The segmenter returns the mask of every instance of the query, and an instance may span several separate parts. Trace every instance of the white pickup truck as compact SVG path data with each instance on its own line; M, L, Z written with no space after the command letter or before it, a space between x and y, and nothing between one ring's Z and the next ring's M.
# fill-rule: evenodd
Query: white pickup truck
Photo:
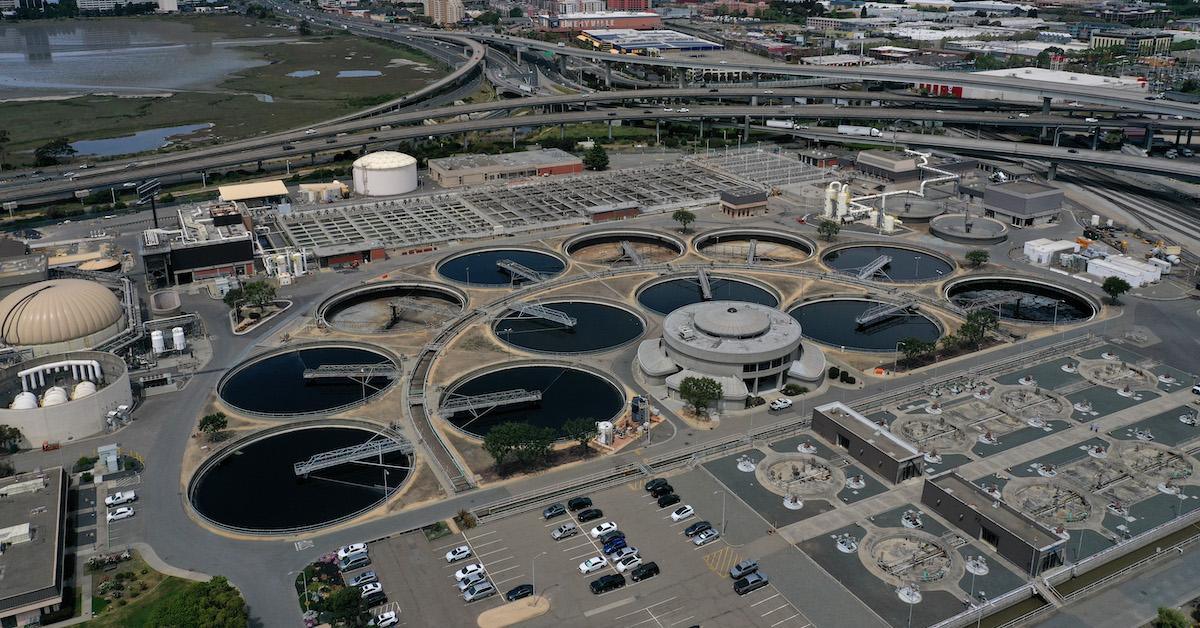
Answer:
M136 500L136 495L135 491L122 491L108 495L105 499L105 505L108 507L114 507L133 502Z

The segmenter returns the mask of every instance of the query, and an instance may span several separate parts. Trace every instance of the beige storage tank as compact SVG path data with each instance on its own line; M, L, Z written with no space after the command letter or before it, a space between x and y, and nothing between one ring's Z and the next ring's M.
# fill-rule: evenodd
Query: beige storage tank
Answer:
M417 160L411 156L403 153L389 151L382 151L368 154L356 160L353 164L353 179L354 189L357 194L367 196L393 196L407 193L416 189L418 185L417 174Z

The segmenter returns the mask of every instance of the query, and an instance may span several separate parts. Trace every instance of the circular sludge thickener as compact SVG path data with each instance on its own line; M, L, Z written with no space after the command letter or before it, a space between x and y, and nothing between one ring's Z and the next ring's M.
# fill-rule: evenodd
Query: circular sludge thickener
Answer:
M562 272L566 266L565 260L551 253L530 248L505 247L470 250L449 257L438 265L437 272L448 279L465 284L493 287L527 283L532 279L525 274L530 271L545 279Z
M333 376L305 377L305 370L316 370L323 366L334 367L341 365L377 365L382 369L396 368L394 361L383 353L347 343L303 345L269 352L253 357L230 370L218 384L218 394L225 403L247 414L262 415L302 415L325 412L365 402L384 391L393 381L389 375L367 375Z
M679 239L669 235L652 231L628 230L603 230L583 233L566 241L563 246L564 253L581 262L622 266L664 263L681 256L686 250L685 244Z
M357 194L365 196L393 196L407 193L416 189L418 185L417 174L417 160L411 156L403 153L388 151L380 151L365 155L354 161L352 166L354 190Z
M815 245L808 239L799 235L776 230L741 228L713 230L699 235L693 241L696 249L701 255L718 261L732 263L751 263L773 265L796 263L807 259L815 249Z
M937 341L941 334L941 327L931 318L923 314L894 312L882 317L866 320L861 324L856 320L885 304L879 301L848 298L833 298L816 300L800 304L790 309L789 313L800 323L805 337L827 345L853 350L877 352L895 352L900 341L909 338L915 338L929 342Z
M439 324L461 313L468 299L466 294L460 289L432 282L402 281L384 281L365 284L337 292L323 301L317 311L318 321L342 331L360 334L377 334L408 331L414 328Z
M525 423L554 429L563 438L562 427L568 419L587 418L596 421L611 420L623 410L624 395L614 382L600 375L580 368L557 365L534 364L502 368L477 375L471 375L448 387L442 398L443 405L455 397L467 397L520 389L541 392L541 400L497 407L485 412L479 410L455 412L446 418L450 424L472 436L481 438L497 425L510 422Z
M921 282L937 280L949 275L954 269L954 263L936 252L907 247L866 244L851 244L832 248L823 256L822 261L834 270L854 276L865 274L864 278L890 282Z
M346 463L320 469L298 476L294 464L308 460L314 455L385 438L371 429L338 424L331 426L313 426L277 431L249 437L245 443L233 445L202 466L194 477L189 492L191 504L202 516L219 526L261 533L317 527L352 516L378 504L406 481L412 461L409 456L396 450L382 455L384 467ZM374 456L370 461L378 463L380 457Z
M780 300L767 288L745 280L709 274L708 281L711 298L706 298L698 276L682 277L654 281L638 291L637 300L643 306L659 314L665 315L683 306L706 301L741 301L776 307Z
M580 353L600 351L620 346L639 337L645 329L644 322L637 314L617 305L584 300L538 301L534 308L510 310L493 324L494 333L503 341L515 346L533 351L555 353Z
M1042 280L1004 276L986 276L982 277L968 277L950 282L945 289L946 298L958 306L969 307L974 303L989 303L989 309L997 311L1002 319L1033 323L1069 323L1090 320L1099 310L1099 303L1093 299L1068 287Z

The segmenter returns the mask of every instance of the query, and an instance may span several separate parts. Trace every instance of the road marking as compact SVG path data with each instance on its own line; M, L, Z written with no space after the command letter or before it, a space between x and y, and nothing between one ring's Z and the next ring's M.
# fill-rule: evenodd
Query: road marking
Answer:
M677 599L677 596L673 596L660 601L646 606L636 611L615 618L617 620L632 616L644 611L647 611L652 608L666 603L671 601Z
M793 615L774 624L770 627L773 628L794 618L801 614L797 613ZM806 624L804 628L807 628L807 626L811 626L811 624Z
M741 557L735 549L731 546L727 545L717 550L712 552L704 557L705 563L711 571L719 575L726 575L731 567L741 561Z
M519 568L519 565L515 565L513 566L507 567L503 569L488 572L488 576L494 576L498 574L518 568Z
M694 615L692 615L675 621L668 625L673 626L685 622L694 618Z
M524 578L525 574L521 573L514 576L510 577L500 580L493 580L493 584L498 587L501 584L515 580L519 579Z
M751 604L750 606L753 607L757 606L770 600L780 596L778 592L757 602Z
M435 548L434 551L436 552L440 552L444 550L463 545L464 543L459 541L455 541L455 542ZM463 541L466 541L465 536Z
M508 547L504 547L488 552L481 554L475 553L476 558L482 559L483 557L498 553L505 552L503 551L508 551Z
M493 530L488 532L482 533L474 537L467 537L464 532L464 539L471 541L476 541L481 538L497 533L497 531Z
M583 612L584 617L589 617L618 608L633 602L637 598L632 596L620 600Z
M594 543L587 541L589 542L579 544L577 545L562 549L563 552L574 551L586 546L590 546L594 547Z
M483 547L497 543L503 542L503 539L498 539L490 541L484 543L476 544L474 545L477 549Z
M569 560L579 560L596 555L594 552L591 551L571 557Z
M305 539L303 540L297 541L294 543L295 551L303 551L312 548L315 544L313 540L309 539Z
M765 617L768 615L778 611L782 609L790 607L790 604L783 604L771 610L761 614L760 617Z

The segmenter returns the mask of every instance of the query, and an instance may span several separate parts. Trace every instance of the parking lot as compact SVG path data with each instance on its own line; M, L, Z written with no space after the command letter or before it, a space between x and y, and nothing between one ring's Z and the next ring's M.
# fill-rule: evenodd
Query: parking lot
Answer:
M683 501L660 509L655 499L643 490L641 483L624 485L588 496L604 516L594 521L578 524L575 512L544 521L540 512L523 513L431 542L416 532L371 545L373 564L391 604L400 607L402 621L419 617L424 625L474 625L480 612L506 604L503 593L520 584L535 584L538 593L551 600L548 613L524 623L533 626L584 625L664 628L672 626L758 626L766 628L802 628L811 624L803 613L772 584L738 597L728 570L743 559L791 549L780 538L763 536L766 525L706 473L699 470L668 478ZM615 521L631 547L638 548L644 563L654 561L662 573L635 583L626 575L626 586L598 595L591 594L589 583L603 575L618 573L610 562L592 573L581 574L579 564L602 553L601 543L588 533L593 527L607 521ZM481 563L496 586L497 595L471 603L464 602L455 586L454 571L470 563ZM683 532L688 526L704 519L720 529L724 498L727 535L697 548ZM561 524L573 521L581 528L578 534L555 542L550 533ZM445 561L444 553L459 545L470 546L472 557L450 564ZM696 516L674 523L670 513L685 503L695 507Z

